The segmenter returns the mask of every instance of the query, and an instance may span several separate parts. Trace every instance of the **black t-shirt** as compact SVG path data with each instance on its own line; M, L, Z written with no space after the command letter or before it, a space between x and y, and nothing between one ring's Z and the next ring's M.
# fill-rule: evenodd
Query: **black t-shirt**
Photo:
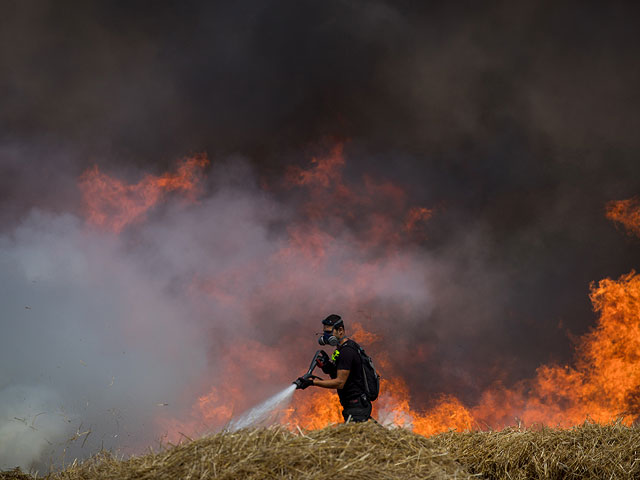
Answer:
M336 349L339 353L336 362L336 366L337 370L349 370L350 372L343 388L337 390L341 404L346 407L348 400L355 398L364 393L364 384L361 359L356 344L352 340L348 340Z

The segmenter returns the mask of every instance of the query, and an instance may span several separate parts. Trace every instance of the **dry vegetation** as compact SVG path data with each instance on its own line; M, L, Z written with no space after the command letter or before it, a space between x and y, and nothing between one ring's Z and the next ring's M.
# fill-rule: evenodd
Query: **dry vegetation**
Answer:
M619 424L603 426L588 423L570 430L545 429L531 430L510 428L497 432L446 433L430 438L421 437L403 429L387 429L373 423L355 425L342 425L305 433L292 433L282 428L272 428L219 434L169 448L161 452L120 460L108 454L102 454L82 464L74 464L61 472L51 475L51 480L144 479L278 479L291 478L300 479L341 478L364 479L413 478L452 479L480 478L499 479L566 479L571 478L618 479L640 478L640 429ZM16 471L0 473L0 480L25 480L33 478Z
M445 433L433 438L437 445L444 448L472 473L480 474L480 478L517 480L522 479L625 479L640 478L640 428L625 426L618 422L607 426L589 423L570 429L558 429L544 428L536 430L509 428L495 432Z

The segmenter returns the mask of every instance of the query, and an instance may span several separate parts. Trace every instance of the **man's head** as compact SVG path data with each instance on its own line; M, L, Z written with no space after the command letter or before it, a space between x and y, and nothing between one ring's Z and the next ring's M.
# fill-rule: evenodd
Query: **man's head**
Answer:
M341 342L345 335L344 323L340 316L335 314L331 314L322 321L323 327L323 335L318 339L319 345L327 345L336 346Z

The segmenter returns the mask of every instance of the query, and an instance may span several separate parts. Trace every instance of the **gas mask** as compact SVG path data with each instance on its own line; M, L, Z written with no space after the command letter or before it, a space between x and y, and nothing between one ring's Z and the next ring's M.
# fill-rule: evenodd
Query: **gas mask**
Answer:
M331 331L324 331L322 335L318 338L318 342L321 346L328 345L333 346L337 346L339 341L335 335L333 335L333 330Z

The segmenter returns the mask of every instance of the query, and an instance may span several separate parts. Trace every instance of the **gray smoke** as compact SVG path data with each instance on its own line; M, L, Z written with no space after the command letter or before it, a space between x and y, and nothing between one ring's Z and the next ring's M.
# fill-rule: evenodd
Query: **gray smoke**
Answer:
M150 272L141 272L139 263L131 263L118 239L105 237L85 230L80 220L72 215L54 215L34 210L15 231L0 238L3 337L1 341L2 379L0 384L3 400L2 431L13 431L14 437L2 437L0 463L3 467L28 466L35 460L44 461L48 455L54 464L60 464L62 448L67 447L67 455L80 456L79 443L87 447L86 452L101 448L136 446L139 440L152 442L144 428L153 436L152 422L158 402L180 406L180 396L194 375L200 375L206 360L189 314L179 299L164 293L166 279L154 278ZM74 430L91 431L90 437L71 442ZM24 443L31 445L15 458L12 453Z
M42 459L49 448L53 445L51 441L59 441L66 436L71 437L73 428L70 421L60 409L62 402L60 395L50 388L44 385L32 386L18 384L5 387L0 391L0 447L0 466L4 468L19 466L27 468L33 465L34 460Z

